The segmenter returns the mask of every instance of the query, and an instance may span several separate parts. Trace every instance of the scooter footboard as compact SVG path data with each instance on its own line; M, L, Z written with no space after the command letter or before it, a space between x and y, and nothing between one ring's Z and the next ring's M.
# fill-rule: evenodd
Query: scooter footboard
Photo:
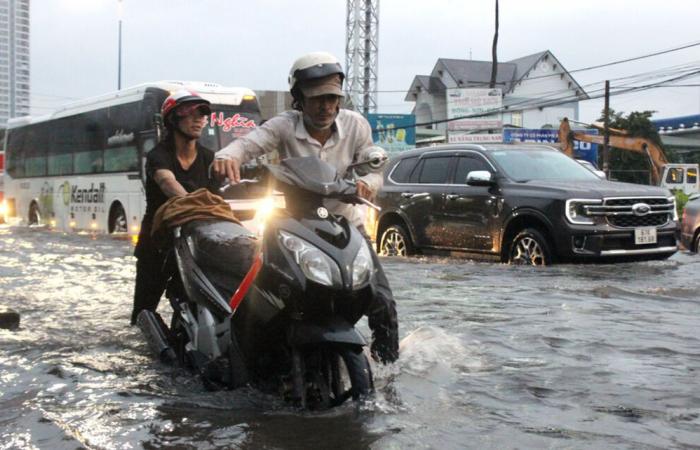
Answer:
M309 344L332 343L353 344L355 345L366 346L367 342L360 332L355 329L354 325L339 317L332 317L328 321L322 322L296 322L292 323L289 329L289 343L294 346L300 346Z

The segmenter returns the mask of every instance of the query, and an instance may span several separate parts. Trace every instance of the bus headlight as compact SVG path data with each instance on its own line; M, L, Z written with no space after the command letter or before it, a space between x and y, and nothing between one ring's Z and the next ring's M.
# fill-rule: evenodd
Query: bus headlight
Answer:
M5 199L4 199L0 201L0 217L4 217L3 218L7 215L7 204Z
M295 261L308 279L326 286L338 287L342 287L342 282L339 268L333 260L318 248L296 236L281 230L278 232L281 243L293 256Z
M363 240L359 250L353 262L352 275L352 286L355 290L368 281L374 269L373 264L372 255L367 242Z

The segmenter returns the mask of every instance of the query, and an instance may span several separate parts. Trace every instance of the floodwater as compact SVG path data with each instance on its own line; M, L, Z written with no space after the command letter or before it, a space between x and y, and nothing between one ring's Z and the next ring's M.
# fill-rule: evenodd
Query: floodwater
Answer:
M252 449L457 448L530 449L553 448L679 449L700 448L700 256L680 252L667 261L606 265L568 265L534 268L442 258L388 259L383 261L398 303L402 341L400 361L390 366L373 366L377 388L376 399L363 405L348 404L327 413L300 413L275 398L252 389L209 393L188 372L154 362L137 328L128 327L134 272L131 243L106 236L69 235L37 229L0 227L0 304L22 313L19 331L0 330L0 448L82 449L143 448ZM169 309L164 300L160 311L166 315Z

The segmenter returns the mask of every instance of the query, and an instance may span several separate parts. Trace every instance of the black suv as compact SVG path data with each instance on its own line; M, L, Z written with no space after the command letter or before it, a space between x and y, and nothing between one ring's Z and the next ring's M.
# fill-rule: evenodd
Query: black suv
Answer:
M457 252L514 263L540 265L561 261L598 261L616 259L664 259L677 252L678 222L674 198L668 189L603 180L551 146L494 144L490 145L448 145L416 149L398 154L387 166L384 185L376 200L382 208L376 223L376 239L378 252L383 255L409 255L418 251Z

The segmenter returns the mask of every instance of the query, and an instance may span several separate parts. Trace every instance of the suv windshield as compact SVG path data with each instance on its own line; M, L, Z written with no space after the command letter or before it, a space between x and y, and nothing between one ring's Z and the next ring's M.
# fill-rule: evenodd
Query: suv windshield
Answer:
M518 182L523 182L531 180L598 180L598 177L574 160L559 152L547 150L532 150L514 149L512 150L502 150L490 152L490 154L496 162L510 178Z
M237 138L246 135L260 125L261 117L259 112L256 108L248 107L243 107L212 105L212 112L210 116L199 140L200 144L214 151L221 149Z

